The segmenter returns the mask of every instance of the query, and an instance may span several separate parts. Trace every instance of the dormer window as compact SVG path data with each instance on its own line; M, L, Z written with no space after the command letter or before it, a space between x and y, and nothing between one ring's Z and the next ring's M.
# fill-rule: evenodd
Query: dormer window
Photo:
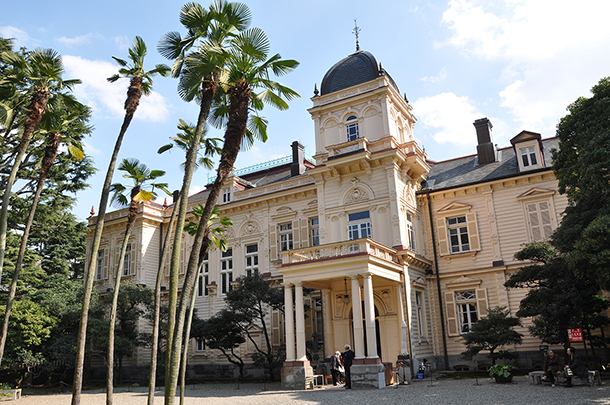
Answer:
M347 142L352 141L359 138L359 128L357 120L357 116L352 115L347 118L346 123L346 128Z
M231 201L231 190L230 188L226 188L224 189L223 190L223 203L227 203Z
M526 148L520 148L520 153L522 161L523 167L527 167L534 166L538 165L536 154L536 151L534 147L528 147Z

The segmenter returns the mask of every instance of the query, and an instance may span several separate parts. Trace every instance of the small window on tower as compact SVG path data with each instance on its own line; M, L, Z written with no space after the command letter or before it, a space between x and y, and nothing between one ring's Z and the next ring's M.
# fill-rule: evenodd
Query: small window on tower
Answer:
M359 127L356 116L352 115L352 116L348 117L346 121L346 126L347 142L352 141L359 138Z

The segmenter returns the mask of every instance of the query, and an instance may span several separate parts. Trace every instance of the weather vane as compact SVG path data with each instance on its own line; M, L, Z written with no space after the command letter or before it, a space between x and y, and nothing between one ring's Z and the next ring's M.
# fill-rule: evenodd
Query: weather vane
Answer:
M355 33L356 39L356 51L360 51L359 38L359 33L361 30L357 25L357 19L355 18L354 17L355 27L353 30L354 35Z

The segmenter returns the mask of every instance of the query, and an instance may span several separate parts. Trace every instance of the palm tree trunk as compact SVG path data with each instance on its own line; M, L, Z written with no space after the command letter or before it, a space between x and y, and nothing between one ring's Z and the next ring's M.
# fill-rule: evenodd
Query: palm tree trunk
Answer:
M107 369L106 388L107 388L106 405L113 405L114 360L114 343L118 301L119 292L124 264L124 260L129 239L135 220L139 205L138 203L132 200L129 209L128 220L126 226L125 235L121 247L117 269L115 276L115 282L113 292L112 303L110 315L107 356Z
M123 138L136 110L142 93L141 87L142 79L138 75L132 78L130 87L128 91L128 98L126 102L126 114L118 136L115 145L107 171L102 191L92 246L84 282L84 291L79 329L78 334L73 388L72 405L80 405L85 354L86 334L88 315L95 273L96 259L99 250L110 189L114 170ZM139 82L139 93L137 86ZM134 97L136 100L129 100ZM134 80L139 77L139 81Z
M16 263L13 278L9 292L2 329L2 333L0 337L0 363L2 360L7 338L9 321L11 310L14 300L16 294L17 284L24 258L30 230L34 220L34 217L42 190L52 164L56 158L60 141L60 137L58 133L52 133L49 137L45 150L45 154L43 159L40 173L35 193L26 222L21 241L20 249Z
M193 287L202 243L207 239L209 230L207 224L219 195L224 181L232 169L240 149L241 143L247 127L248 111L251 91L248 83L242 80L229 90L230 102L229 117L217 176L210 190L199 224L192 247L186 272L175 325L171 350L171 358L167 363L170 367L169 378L166 378L166 405L172 405L178 380L178 372L180 364L180 350L182 346L183 332L186 310ZM199 139L196 135L195 139Z
M174 205L168 226L168 229L163 242L155 288L154 303L154 312L153 329L151 355L151 360L148 397L148 405L154 405L154 395L156 383L157 360L158 352L160 329L161 286L164 275L164 270L167 252L169 248L172 232L174 228L175 221L178 209L178 205L181 197L179 196Z
M178 301L179 265L179 258L182 229L185 221L188 202L188 193L197 159L200 143L196 141L201 138L217 87L220 70L202 84L202 94L199 115L194 137L187 154L183 182L180 194L181 196L173 248L170 272L168 331L167 340L165 383L165 405L172 405L176 393L180 354L181 342L177 346L173 344L177 324L176 313L176 305ZM177 358L178 363L173 362L173 358Z
M37 89L33 95L28 115L26 117L24 125L24 132L21 139L11 172L8 179L4 192L0 217L0 280L1 280L3 268L6 246L7 225L8 209L11 189L16 179L18 170L22 159L26 152L34 132L39 123L46 108L47 103L51 93L46 89Z
M199 277L197 277L194 285L191 297L190 304L185 332L185 341L183 345L182 363L180 375L180 384L181 388L180 393L180 405L184 405L185 381L188 359L188 351L190 338L190 334L194 309L196 294L199 282ZM203 261L199 266L199 274L203 266Z

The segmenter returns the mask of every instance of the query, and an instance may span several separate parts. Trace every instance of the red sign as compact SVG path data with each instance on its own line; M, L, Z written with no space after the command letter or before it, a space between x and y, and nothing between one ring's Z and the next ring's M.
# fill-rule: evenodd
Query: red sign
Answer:
M569 342L581 342L583 341L582 332L581 328L574 328L570 329L567 329L568 336Z

